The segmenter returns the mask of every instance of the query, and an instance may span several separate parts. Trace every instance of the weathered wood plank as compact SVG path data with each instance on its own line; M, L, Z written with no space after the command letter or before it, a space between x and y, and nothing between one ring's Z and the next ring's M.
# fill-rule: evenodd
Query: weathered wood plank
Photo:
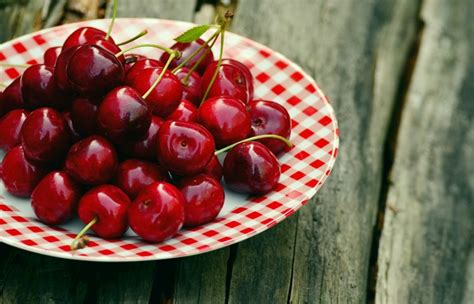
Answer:
M392 172L379 254L379 270L376 297L376 303L472 303L474 299L473 289L474 249L474 45L474 1L460 1L425 0L422 10L422 18L425 23L418 59L402 117L394 166Z
M0 4L0 42L6 41L18 36L40 29L42 26L42 18L43 0L37 0L17 1L7 0L4 4Z
M236 261L230 284L229 302L239 302L245 294L245 299L257 303L278 297L278 302L285 302L287 298L293 302L363 302L366 298L368 268L373 229L378 204L381 181L383 146L391 113L395 103L398 84L408 52L413 41L416 27L417 1L388 1L343 2L303 0L299 1L241 0L238 5L233 27L236 31L266 44L290 57L316 78L333 102L340 123L342 142L338 161L328 182L316 198L299 212L294 220L285 227L275 227L281 231L266 234L238 245ZM255 261L255 256L271 256L274 263L270 265ZM286 271L281 276L283 267L293 266L292 281L288 281ZM246 284L250 276L257 276L255 284ZM272 281L257 279L271 277ZM270 24L258 20L271 20Z
M132 17L155 18L169 19L189 21L193 20L196 3L197 0L162 0L158 1L146 0L120 0L117 13L118 17ZM111 8L109 4L108 11L108 16L111 16Z

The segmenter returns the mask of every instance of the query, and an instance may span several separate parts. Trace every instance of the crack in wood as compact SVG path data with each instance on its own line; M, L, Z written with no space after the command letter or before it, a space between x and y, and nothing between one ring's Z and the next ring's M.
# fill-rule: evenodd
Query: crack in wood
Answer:
M237 256L238 244L230 246L229 256L227 262L226 280L225 297L225 304L229 303L230 291L232 276L233 268L236 257Z

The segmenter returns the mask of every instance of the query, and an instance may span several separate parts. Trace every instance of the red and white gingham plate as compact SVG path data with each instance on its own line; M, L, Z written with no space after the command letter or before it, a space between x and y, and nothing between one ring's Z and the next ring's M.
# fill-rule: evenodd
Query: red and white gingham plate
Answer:
M307 203L323 184L330 173L336 158L339 141L338 129L334 112L327 99L311 77L282 55L256 42L232 33L227 33L225 56L242 61L250 68L255 80L255 97L279 102L287 108L292 118L292 141L295 145L291 151L280 157L282 172L279 184L273 192L261 197L249 197L226 191L226 199L224 207L218 218L211 223L192 229L183 230L175 237L161 244L147 244L130 232L120 240L108 240L92 237L87 247L73 253L69 251L69 245L82 226L78 219L62 227L49 227L36 220L31 210L29 200L16 198L8 194L1 184L0 189L0 241L25 250L61 258L91 261L135 261L154 260L186 256L207 252L242 241L272 227L286 218ZM42 54L48 47L61 45L68 34L76 28L87 25L107 30L110 20L95 20L89 22L66 25L48 29L13 40L0 46L0 60L12 63L33 63L42 62ZM151 19L117 19L113 34L115 41L123 41L146 28L150 33L140 40L171 46L174 37L193 25L189 23ZM0 68L0 82L7 83L19 75L20 70ZM153 49L144 49L138 52L157 58L161 52Z

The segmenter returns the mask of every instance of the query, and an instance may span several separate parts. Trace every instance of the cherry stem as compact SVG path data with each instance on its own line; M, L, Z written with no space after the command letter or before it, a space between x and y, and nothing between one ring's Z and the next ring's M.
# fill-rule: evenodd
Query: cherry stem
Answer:
M167 70L172 61L176 56L176 52L173 52L168 59L159 76L148 90L142 97L144 99L146 99L156 87L160 82Z
M206 57L209 53L217 40L218 36L217 34L209 45L209 47L201 57L197 60L188 72L182 82L185 85L187 85L189 81L189 79L192 73L197 69L200 64Z
M0 66L5 67L22 68L26 68L30 66L29 64L19 64L5 63L1 62L3 63L0 63Z
M110 23L108 31L105 37L105 40L108 40L111 34L115 21L117 13L118 0L114 0L113 7L113 11L111 23Z
M92 226L98 222L98 221L97 217L94 217L77 235L74 239L70 246L71 251L73 251L77 249L80 249L78 245L79 245L80 240L82 239L84 235Z
M261 139L269 138L276 139L283 141L287 146L291 148L293 145L288 139L279 135L273 134L265 134L261 135L258 135L244 139L228 146L214 152L216 156L231 149L240 144L246 142L251 141L255 141Z
M120 46L128 44L148 34L148 31L145 29L133 37L126 40L117 44L117 46Z
M170 54L174 54L176 58L177 56L179 59L180 53L177 51L160 45L154 44L142 44L140 45L134 46L127 49L123 50L116 54L114 55L117 57L119 57L128 52L135 49L146 47L150 47L159 49L164 51Z
M220 46L219 57L216 68L209 84L205 92L201 101L201 104L205 101L208 95L210 90L214 83L217 77L219 70L221 66L224 48L224 41L225 27L226 23L224 23L224 24L220 31L221 31L221 41Z

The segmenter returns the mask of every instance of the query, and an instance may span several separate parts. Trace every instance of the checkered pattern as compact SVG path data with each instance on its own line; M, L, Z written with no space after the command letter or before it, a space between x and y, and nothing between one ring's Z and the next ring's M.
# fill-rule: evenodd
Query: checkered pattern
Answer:
M255 78L255 97L282 103L289 111L292 118L292 141L296 146L280 158L282 165L282 173L280 181L276 189L265 196L250 198L228 214L206 225L192 229L183 230L175 237L163 243L154 245L146 243L135 237L128 237L113 241L92 237L88 247L74 253L70 252L68 246L77 231L68 231L64 229L49 227L23 215L15 206L4 199L0 199L0 241L27 250L58 257L94 261L122 261L153 260L193 255L213 250L239 242L259 233L282 221L304 205L320 188L330 173L336 158L339 140L337 124L332 107L315 82L296 65L280 54L251 40L229 33L226 37L226 56L242 61L250 68ZM34 33L4 44L0 48L0 62L7 59L9 63L42 62L42 54L48 47L61 45L66 36L76 28L86 25L107 29L109 20L96 20L90 22L67 25ZM146 40L171 46L173 38L192 25L188 23L165 20L143 19L118 19L113 34L116 41L120 41L132 36L146 27L149 31ZM0 81L5 83L19 75L19 70L11 69L0 70ZM147 49L139 52L152 56L159 56L159 51Z

